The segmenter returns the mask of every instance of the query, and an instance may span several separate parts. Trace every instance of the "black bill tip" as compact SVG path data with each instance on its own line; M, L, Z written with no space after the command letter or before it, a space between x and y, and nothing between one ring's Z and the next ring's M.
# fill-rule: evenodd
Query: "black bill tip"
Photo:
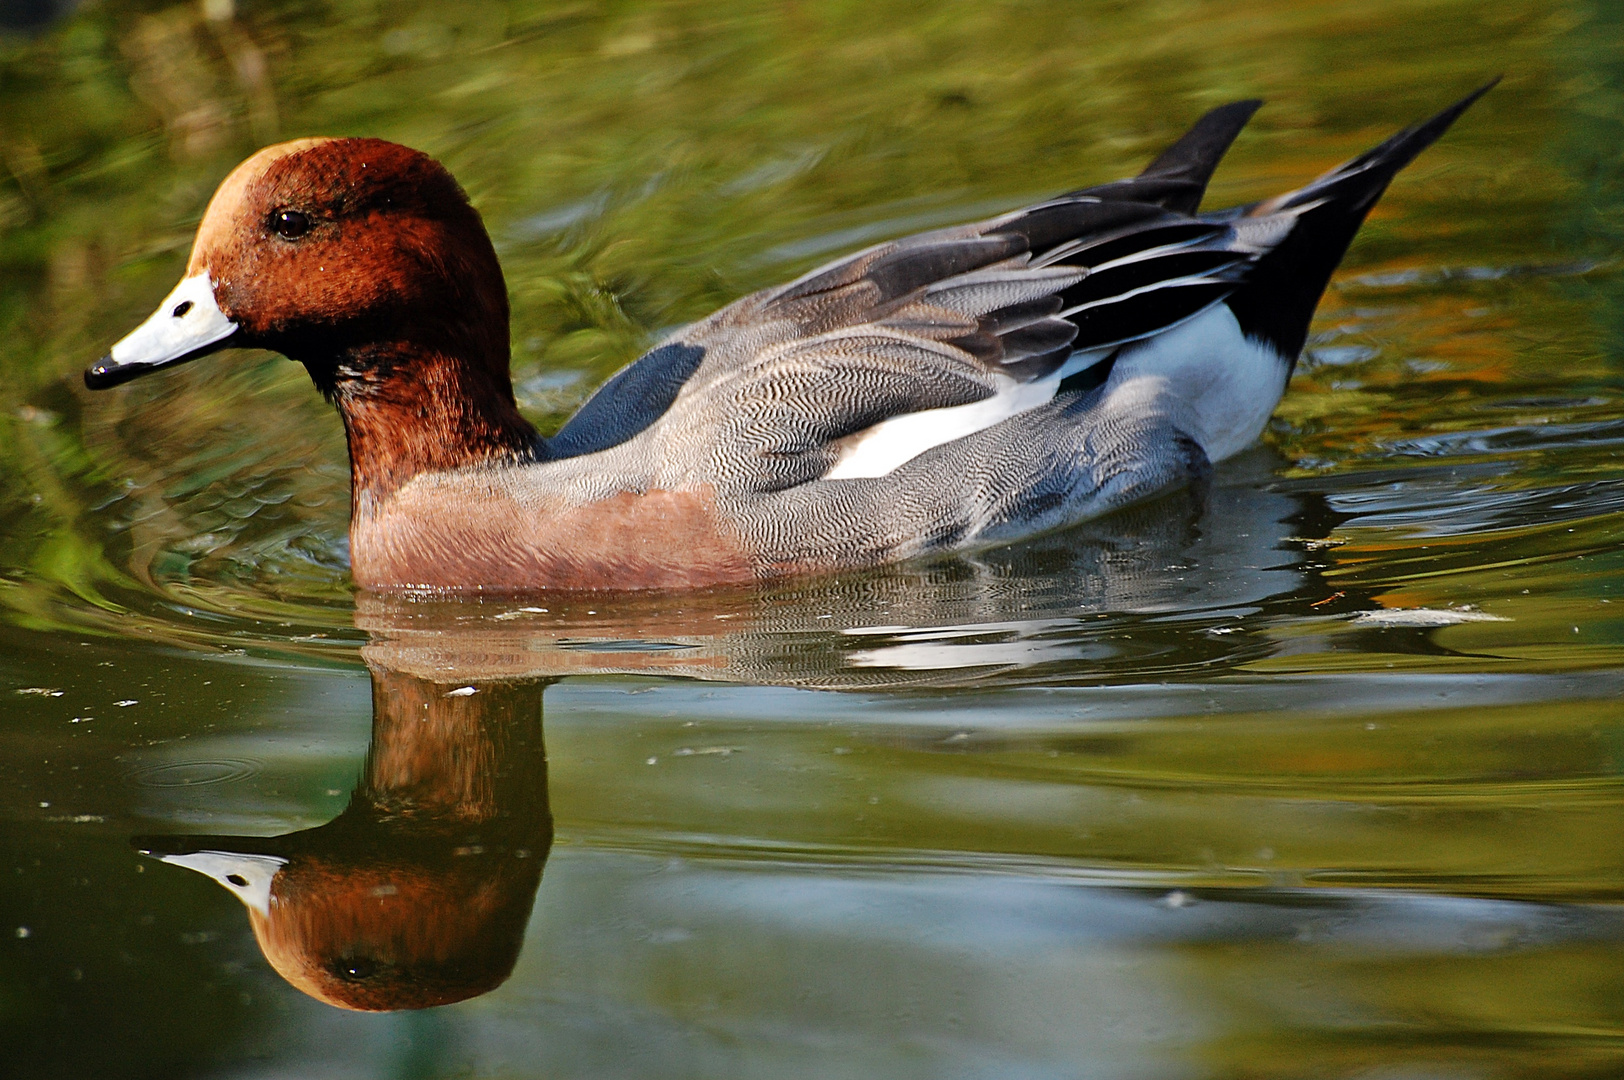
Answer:
M177 366L239 345L239 335L233 325L232 331L219 339L180 355L151 361L144 360L120 362L108 354L86 369L83 376L86 387L91 390L102 390L115 387L149 373Z
M84 381L87 388L93 390L107 389L122 384L142 373L145 368L119 365L109 355L102 358L85 370Z

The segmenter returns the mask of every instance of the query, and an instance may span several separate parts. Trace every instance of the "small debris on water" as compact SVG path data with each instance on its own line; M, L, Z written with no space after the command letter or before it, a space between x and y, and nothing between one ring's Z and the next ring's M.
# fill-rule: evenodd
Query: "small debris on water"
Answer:
M542 607L523 607L518 609L498 614L493 618L497 620L509 620L523 617L528 614L542 614L549 613L549 609Z
M1386 628L1416 628L1439 627L1474 622L1505 622L1511 620L1504 617L1465 608L1444 609L1416 608L1412 609L1388 609L1360 612L1351 617L1350 624L1356 626Z
M472 686L465 686L451 690L445 693L444 697L468 697L477 694L478 690Z
M1183 890L1175 889L1161 898L1159 902L1162 906L1176 910L1191 906L1195 901L1194 897Z
M54 697L61 697L65 693L61 689L45 687L25 687L13 691L19 695L36 695Z
M1318 551L1342 546L1349 542L1346 538L1336 537L1315 538L1293 537L1286 537L1284 542L1301 544L1308 551Z

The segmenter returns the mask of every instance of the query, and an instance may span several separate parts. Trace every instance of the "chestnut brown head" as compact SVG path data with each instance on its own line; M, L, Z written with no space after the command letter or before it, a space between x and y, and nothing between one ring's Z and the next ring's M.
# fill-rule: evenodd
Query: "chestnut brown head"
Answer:
M535 847L513 848L450 841L446 835L412 836L413 830L353 819L281 837L136 837L138 849L165 862L201 872L219 882L243 902L260 949L277 972L297 989L328 1004L359 1011L418 1009L451 1003L486 993L506 981L518 957L550 844L550 820L538 834Z
M508 308L502 274L482 222L457 183L443 167L422 152L377 139L303 139L263 149L235 169L218 188L200 225L183 281L148 320L85 373L88 386L99 389L233 345L273 349L306 364L320 388L331 396L349 383L379 383L410 356L447 356L477 367L506 386Z

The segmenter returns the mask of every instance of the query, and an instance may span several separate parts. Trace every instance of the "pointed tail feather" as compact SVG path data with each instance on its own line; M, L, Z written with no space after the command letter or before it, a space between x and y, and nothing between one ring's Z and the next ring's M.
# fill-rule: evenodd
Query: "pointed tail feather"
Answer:
M1072 195L1092 196L1110 201L1130 201L1154 204L1179 213L1192 214L1197 210L1214 170L1238 134L1263 102L1258 99L1248 99L1227 104L1210 110L1136 177L1076 191Z
M1240 132L1263 103L1261 99L1245 99L1214 108L1204 115L1182 136L1141 172L1141 178L1162 177L1193 180L1205 188L1217 165Z
M1252 267L1243 286L1227 300L1246 335L1269 344L1294 364L1306 340L1310 320L1332 274L1367 215L1398 171L1442 135L1463 112L1501 80L1497 77L1437 114L1401 131L1379 145L1315 179L1310 184L1242 211L1247 218L1289 213L1297 218L1288 235Z

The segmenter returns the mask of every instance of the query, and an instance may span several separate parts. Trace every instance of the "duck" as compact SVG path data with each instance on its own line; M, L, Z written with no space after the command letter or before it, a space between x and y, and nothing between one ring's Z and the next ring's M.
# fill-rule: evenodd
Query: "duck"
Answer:
M1087 187L981 221L880 243L738 300L668 336L600 386L553 436L543 437L517 408L510 377L509 302L503 273L481 217L450 172L425 153L376 138L302 138L261 149L227 175L205 208L182 280L152 314L84 373L94 391L231 348L270 349L302 364L342 419L351 467L350 554L352 580L365 591L415 593L673 590L742 585L786 576L847 572L928 555L1001 545L1074 525L1204 478L1259 438L1294 372L1316 306L1355 234L1396 173L1442 135L1497 79L1295 190L1252 204L1208 212L1199 208L1216 165L1262 102L1244 99L1212 109L1135 177Z

